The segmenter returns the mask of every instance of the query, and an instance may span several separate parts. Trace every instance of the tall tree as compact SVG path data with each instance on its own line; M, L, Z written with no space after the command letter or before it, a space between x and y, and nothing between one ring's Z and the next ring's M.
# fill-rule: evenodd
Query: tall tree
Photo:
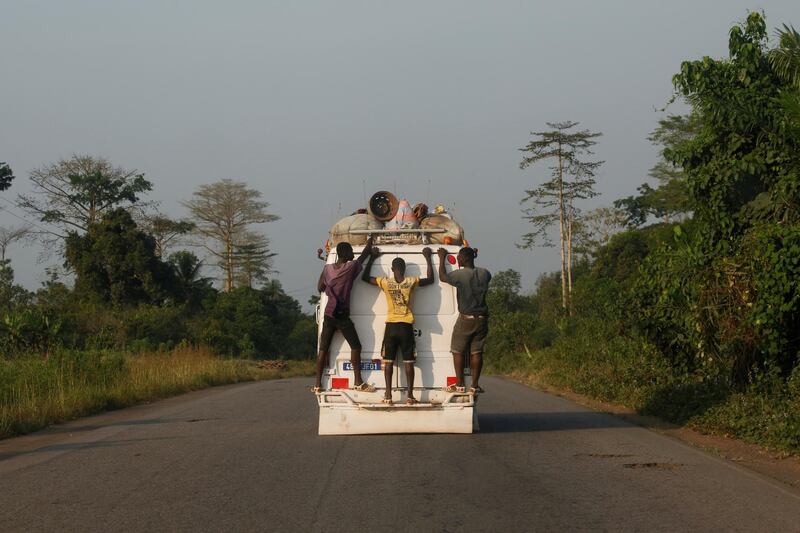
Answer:
M31 230L30 226L21 226L17 227L0 227L0 261L4 261L6 258L6 252L8 247L13 243L26 238L31 234Z
M8 164L4 162L0 162L0 191L4 191L10 187L14 177L12 170Z
M65 239L70 232L86 232L91 225L100 222L103 215L117 208L133 209L142 205L140 196L152 189L152 184L135 170L128 170L114 166L108 159L82 155L74 155L70 158L34 169L29 175L34 189L32 193L18 196L18 205L37 219L50 225L53 229L47 232L46 241Z
M523 249L535 246L553 246L549 237L549 228L557 222L559 229L559 243L561 262L562 307L567 310L571 283L572 249L573 225L578 212L575 204L576 200L594 196L595 172L603 162L581 160L586 155L593 155L591 149L596 143L595 139L603 134L586 130L572 131L579 123L569 121L546 124L552 130L530 133L538 137L519 150L526 153L519 165L522 170L542 160L554 160L555 164L551 168L551 177L535 189L526 190L526 196L520 203L532 202L533 207L524 209L525 218L534 226L534 230L523 236Z
M268 213L269 204L261 200L262 192L248 188L246 183L225 179L209 185L203 185L194 193L192 198L183 204L190 212L196 225L195 233L201 238L201 246L217 259L223 274L223 289L228 293L234 288L234 279L238 268L237 255L237 246L244 238L253 224L265 223L278 220L278 216Z

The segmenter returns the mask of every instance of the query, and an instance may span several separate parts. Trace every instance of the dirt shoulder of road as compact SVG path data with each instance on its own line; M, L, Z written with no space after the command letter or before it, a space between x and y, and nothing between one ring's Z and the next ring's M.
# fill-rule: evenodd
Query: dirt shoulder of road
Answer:
M610 414L634 424L673 438L746 468L800 490L800 458L786 453L767 449L722 435L707 434L688 428L673 424L653 416L642 415L629 408L622 405L601 401L567 390L556 388L542 382L534 375L511 374L503 377L564 398L594 410Z

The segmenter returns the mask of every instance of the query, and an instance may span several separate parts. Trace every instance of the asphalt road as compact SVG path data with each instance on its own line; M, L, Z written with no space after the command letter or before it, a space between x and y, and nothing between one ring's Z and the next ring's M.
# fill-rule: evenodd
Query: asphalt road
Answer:
M472 435L409 435L322 437L316 435L317 407L306 378L223 387L58 426L34 435L0 442L0 531L465 531L661 530L800 531L800 496L784 486L666 437L515 383L487 377L479 407L480 433Z

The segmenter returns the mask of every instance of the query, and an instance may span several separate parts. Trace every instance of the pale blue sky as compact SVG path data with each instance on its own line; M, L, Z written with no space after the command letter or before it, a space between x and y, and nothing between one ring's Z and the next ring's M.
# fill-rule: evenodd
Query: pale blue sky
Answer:
M415 202L452 204L470 242L480 249L479 262L493 270L512 268L522 272L524 288L530 289L540 273L558 268L555 249L517 250L514 244L526 230L517 201L548 174L544 167L519 171L520 148L547 121L578 120L584 127L603 132L596 155L607 162L599 174L601 196L586 206L606 204L634 192L655 160L656 150L646 141L671 93L671 78L684 59L726 55L727 31L752 9L765 10L770 29L785 23L800 24L798 1L562 1L558 2L372 1L285 2L135 1L0 1L0 160L8 161L19 178L2 197L8 200L27 190L27 173L34 167L77 153L105 156L120 166L142 170L155 186L152 196L173 217L185 214L178 201L188 198L198 185L226 178L241 180L262 191L281 221L263 227L273 240L280 280L303 303L310 295L321 265L314 257L339 209L345 215L362 205L362 179L369 193L386 187ZM10 251L19 280L32 289L42 280L45 265L36 263L37 248L16 247ZM6 212L0 212L0 225L19 223Z

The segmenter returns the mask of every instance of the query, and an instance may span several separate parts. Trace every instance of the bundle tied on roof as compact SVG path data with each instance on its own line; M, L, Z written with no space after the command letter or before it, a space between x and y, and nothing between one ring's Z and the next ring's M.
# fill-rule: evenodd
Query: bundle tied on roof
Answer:
M464 232L462 227L449 216L441 215L432 215L423 219L420 223L420 228L425 229L444 229L445 233L437 233L429 235L431 244L444 244L461 245L464 241Z
M369 214L355 214L350 216L342 218L331 228L330 235L331 245L334 246L341 242L347 242L355 246L364 245L369 237L365 234L351 234L350 232L354 230L379 230L383 229L383 223Z
M366 210L362 208L352 215L341 219L330 230L330 247L342 242L347 242L355 246L360 246L366 243L370 231L375 231L376 242L404 244L418 244L423 243L453 245L461 245L465 242L463 229L447 212L444 205L438 204L431 215L427 205L420 203L412 207L406 199L400 201L389 191L379 191L370 197ZM402 230L439 230L443 232L424 235L416 231L405 232Z

